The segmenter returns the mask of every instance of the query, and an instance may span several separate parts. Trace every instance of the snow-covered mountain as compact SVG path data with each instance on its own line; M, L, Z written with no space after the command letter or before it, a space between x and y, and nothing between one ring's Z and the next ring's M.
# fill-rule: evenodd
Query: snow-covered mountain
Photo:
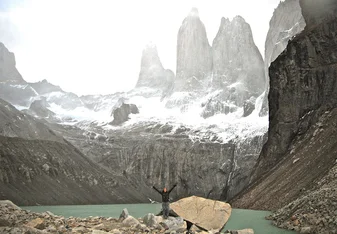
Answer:
M241 16L237 16L231 21L222 18L219 30L211 48L208 42L206 31L196 9L192 10L183 22L178 34L177 53L177 67L176 76L170 71L164 69L154 45L147 46L143 52L139 77L136 87L130 91L106 95L88 95L79 97L75 94L63 91L60 87L51 84L46 81L14 85L9 81L2 82L0 87L11 92L2 93L1 97L27 113L47 121L53 130L63 136L86 155L109 170L125 175L144 187L157 183L163 185L180 181L184 186L174 192L179 197L193 194L225 200L231 198L246 186L263 144L266 140L268 116L260 117L259 113L263 101L265 82L264 65L261 56L254 43L250 27ZM136 107L139 111L130 111ZM113 120L119 116L120 120Z

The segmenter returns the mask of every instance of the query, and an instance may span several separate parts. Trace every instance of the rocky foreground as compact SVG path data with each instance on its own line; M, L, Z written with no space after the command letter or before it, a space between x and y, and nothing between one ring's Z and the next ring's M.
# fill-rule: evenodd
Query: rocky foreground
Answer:
M303 191L303 195L298 199L297 199L286 206L280 209L268 218L274 221L274 225L283 228L294 230L303 233L337 234L337 164L330 170L329 174L316 183L315 189L308 191Z
M90 233L97 234L112 233L116 234L133 233L186 233L186 222L180 217L169 217L168 219L164 219L160 216L156 216L153 214L148 214L141 218L137 219L128 214L128 210L124 209L121 214L119 219L114 218L100 217L77 218L73 217L66 218L62 216L55 215L50 212L37 213L24 210L18 207L8 200L6 201L0 201L0 233L21 234L64 233ZM244 229L246 230L230 231L226 231L226 233L239 234L254 234L253 229ZM196 227L192 226L192 233L217 233L213 231L208 231L210 232L200 230Z

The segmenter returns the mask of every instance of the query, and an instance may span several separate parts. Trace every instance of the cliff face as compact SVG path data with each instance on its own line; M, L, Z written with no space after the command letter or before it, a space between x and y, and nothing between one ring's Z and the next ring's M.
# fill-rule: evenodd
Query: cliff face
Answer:
M175 130L169 125L149 123L143 126L138 125L127 131L123 130L116 130L109 132L103 130L101 134L93 133L89 136L79 134L77 129L55 129L73 144L79 148L90 158L114 172L122 174L131 181L134 181L144 189L150 188L154 184L161 186L169 186L175 183L180 184L172 193L174 199L192 195L197 195L214 199L227 200L231 198L244 188L248 183L252 169L251 165L255 164L261 148L265 140L261 135L236 143L223 144L207 141L192 141L188 135L188 129L182 128ZM151 197L156 195L154 190Z
M264 61L266 81L266 92L264 98L262 109L260 115L264 115L268 114L268 103L269 81L269 72L268 70L270 65L280 54L286 47L290 39L302 31L305 27L305 23L298 0L287 0L280 2L275 10L271 19L269 23L269 28L266 39L265 44L265 57Z
M253 95L258 96L263 92L265 85L265 81L263 64L263 60L261 55L253 40L252 32L250 27L241 16L236 16L232 21L222 18L219 30L213 42L212 48L213 50L213 77L212 84L213 88L229 90L232 84L239 83L237 87L241 87L241 96L251 96ZM240 94L239 90L236 91Z
M270 110L268 140L263 148L252 178L253 184L233 202L235 206L259 209L272 209L279 208L300 196L303 189L309 189L313 186L312 182L324 176L336 162L337 143L336 132L337 90L337 14L335 14L337 7L337 1L330 1L320 1L321 7L316 9L314 14L310 13L315 5L315 1L300 1L307 26L305 30L290 41L286 49L271 65L269 70L270 80L269 105ZM323 15L328 16L322 20ZM319 9L320 13L315 12Z
M9 52L7 48L5 47L3 43L0 42L0 82L9 81L13 82L14 83L25 83L21 75L16 68L16 66L15 57L13 53Z
M199 17L198 10L194 8L184 20L178 32L177 49L177 60L176 77L174 87L174 91L197 91L206 87L207 87L212 73L212 50L207 38L205 26L201 21Z
M308 127L317 121L317 117L326 110L336 107L337 101L337 87L336 76L337 50L333 49L337 47L336 28L336 18L325 23L317 25L315 29L311 30L306 30L289 43L286 49L271 66L269 70L270 78L269 106L270 110L270 129L268 135L270 139L267 143L263 150L261 159L256 174L260 175L264 172L266 168L270 168L276 164L289 149L290 144L296 135L305 133Z

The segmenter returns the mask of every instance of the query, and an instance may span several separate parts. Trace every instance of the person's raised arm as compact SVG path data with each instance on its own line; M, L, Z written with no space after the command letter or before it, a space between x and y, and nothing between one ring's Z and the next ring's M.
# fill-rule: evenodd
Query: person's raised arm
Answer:
M178 185L176 184L174 185L173 186L168 192L169 193Z
M161 194L163 193L154 186L151 187L156 190L156 191Z

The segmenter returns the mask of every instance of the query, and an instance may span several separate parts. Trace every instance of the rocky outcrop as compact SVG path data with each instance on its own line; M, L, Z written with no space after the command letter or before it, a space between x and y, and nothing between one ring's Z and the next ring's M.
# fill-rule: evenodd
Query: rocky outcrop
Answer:
M101 234L112 233L116 234L127 233L137 233L141 234L152 233L186 233L186 222L180 217L169 217L165 220L160 216L156 216L151 213L146 214L143 218L136 218L128 214L126 209L127 216L122 216L118 219L115 217L94 217L90 216L85 218L73 217L66 218L62 216L55 215L49 211L38 213L22 209L15 206L9 205L0 201L0 233L28 233L32 234L53 233L84 233ZM244 229L246 230L230 231L224 233L239 234L253 234L254 232L250 229ZM195 231L202 234L213 234L216 232L212 231L208 232L199 230Z
M264 60L266 81L266 93L264 97L263 105L261 110L260 115L268 115L268 104L269 82L269 74L268 70L270 65L281 53L285 49L287 45L289 40L299 33L304 29L305 25L304 19L302 15L301 10L299 3L299 0L284 0L286 1L281 1L277 7L274 11L273 15L269 23L269 30L266 38L265 45L265 53Z
M221 25L212 45L213 53L213 76L212 85L213 89L222 89L226 92L233 92L233 87L237 96L234 101L235 105L243 106L242 99L248 99L252 96L258 97L263 92L265 85L265 79L263 61L262 57L258 49L253 40L252 32L250 27L241 16L237 16L231 21L225 18L221 18Z
M307 25L306 29L294 39L290 41L286 49L272 64L269 70L270 80L269 104L270 110L270 122L267 142L264 146L252 178L252 185L232 202L232 206L259 209L276 209L293 202L294 207L284 208L294 211L307 212L309 208L311 213L317 217L318 213L323 216L330 213L325 206L303 202L323 199L325 204L330 203L336 200L335 184L323 179L331 175L335 176L337 140L336 135L337 117L337 84L336 80L337 70L337 39L336 35L337 29L337 14L332 20L330 12L335 5L330 5L331 1L320 1L327 16L326 20L320 21L320 17L324 12L319 13L317 19L315 14L306 15L311 8L310 1L300 1ZM330 225L330 218L322 229L328 233L333 233L336 228L335 224ZM316 232L314 227L307 233L325 233L320 231ZM303 224L312 225L311 221L306 220ZM311 22L320 22L313 26ZM318 180L319 186L315 185Z
M284 0L286 1L281 1L277 7L274 11L273 15L269 23L269 28L265 43L265 63L267 75L268 75L268 69L270 65L283 51L286 47L290 39L299 33L304 29L305 23L298 0Z
M36 100L32 102L28 111L29 114L41 118L49 119L57 121L56 120L55 118L56 114L48 109L49 104L47 103L45 97L44 99L38 100Z
M47 94L45 93L58 92L63 92L63 90L58 86L54 85L50 83L45 79L44 80L37 82L33 83L29 83L30 86L40 95Z
M37 94L26 82L18 71L16 67L15 57L13 53L8 51L4 44L0 42L0 99L6 100L14 105L29 106L29 99L36 96Z
M129 119L129 115L132 114L137 114L140 112L135 104L127 104L122 101L122 103L112 111L111 115L113 115L113 120L111 123L111 125L119 125L125 122Z
M24 84L25 82L22 77L21 75L16 68L16 66L15 57L13 53L8 51L8 50L4 45L4 44L0 42L0 82L4 82L9 81L15 84Z
M212 72L212 50L207 38L205 26L201 21L197 9L193 8L189 14L184 20L178 32L177 49L177 63L176 76L174 84L174 91L196 91L201 90L208 86Z
M250 115L254 110L255 109L255 105L256 99L252 98L251 99L244 102L243 106L244 112L242 117L246 117Z
M138 80L135 88L146 87L152 88L154 89L158 89L162 91L168 91L172 87L174 78L174 73L170 70L163 68L162 64L158 55L157 49L155 45L148 45L143 51L142 55L141 64L141 68Z

